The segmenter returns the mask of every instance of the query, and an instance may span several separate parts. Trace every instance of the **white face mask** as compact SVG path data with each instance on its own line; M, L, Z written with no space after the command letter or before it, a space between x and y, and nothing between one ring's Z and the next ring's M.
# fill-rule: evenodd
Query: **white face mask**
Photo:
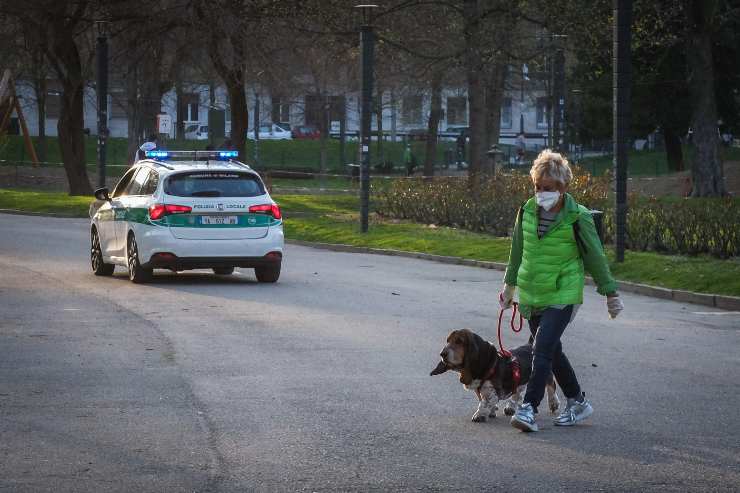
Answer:
M560 198L560 191L556 191L552 192L539 192L535 193L537 204L545 210L548 211L554 207L558 202Z

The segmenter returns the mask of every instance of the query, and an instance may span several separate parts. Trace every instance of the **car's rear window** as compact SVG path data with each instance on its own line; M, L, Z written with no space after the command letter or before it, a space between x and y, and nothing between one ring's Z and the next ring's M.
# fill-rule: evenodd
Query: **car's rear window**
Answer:
M263 195L265 191L261 181L253 175L245 173L209 171L208 172L198 171L200 172L182 173L170 176L166 181L164 190L166 194L183 197L251 197Z

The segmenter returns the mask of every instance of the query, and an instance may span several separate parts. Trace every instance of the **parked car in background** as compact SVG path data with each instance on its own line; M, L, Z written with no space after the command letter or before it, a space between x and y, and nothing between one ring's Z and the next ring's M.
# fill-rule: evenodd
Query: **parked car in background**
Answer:
M292 139L291 131L286 129L279 125L274 123L270 125L261 125L259 128L259 140L288 140ZM256 139L254 129L247 132L247 139L252 140Z
M465 137L466 141L469 140L470 134L470 130L468 126L448 126L443 134L445 140L456 141L459 136L462 135Z
M291 130L293 139L306 139L315 140L321 138L321 133L317 126L311 125L297 125Z
M208 125L192 124L186 127L184 131L184 138L188 140L208 140Z
M413 140L426 141L427 137L428 130L424 128L418 128L414 129L410 129L408 132L408 136L409 140Z

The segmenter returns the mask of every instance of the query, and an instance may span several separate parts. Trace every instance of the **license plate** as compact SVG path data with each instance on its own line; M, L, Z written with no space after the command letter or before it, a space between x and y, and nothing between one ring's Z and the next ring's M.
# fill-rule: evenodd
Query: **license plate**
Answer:
M238 225L238 216L201 216L201 224L206 225Z

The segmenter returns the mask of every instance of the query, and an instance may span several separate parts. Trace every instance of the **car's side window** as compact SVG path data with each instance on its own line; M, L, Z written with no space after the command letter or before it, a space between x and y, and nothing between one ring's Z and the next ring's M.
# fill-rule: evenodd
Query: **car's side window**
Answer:
M147 180L142 189L141 194L144 195L150 195L154 194L157 188L159 180L159 175L155 170L151 170Z
M115 187L111 195L112 198L116 198L124 194L124 191L131 180L133 176L136 171L135 167L134 169L131 169L126 173L124 175Z
M133 179L129 183L123 195L131 196L132 195L141 195L143 186L148 178L150 171L147 167L140 167Z

